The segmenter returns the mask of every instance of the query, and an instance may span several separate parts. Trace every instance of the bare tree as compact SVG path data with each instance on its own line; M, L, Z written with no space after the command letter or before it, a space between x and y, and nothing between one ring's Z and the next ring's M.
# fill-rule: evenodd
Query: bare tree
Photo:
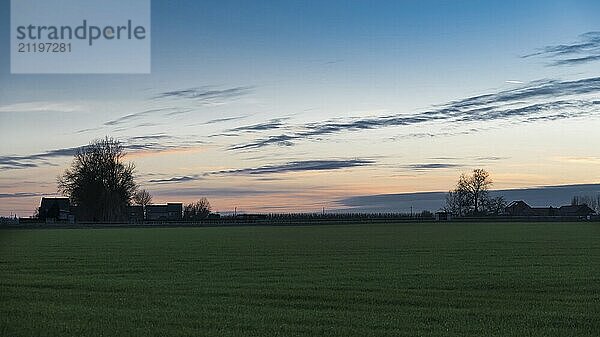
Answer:
M463 173L460 177L455 189L449 192L446 199L446 209L460 216L471 214L481 214L483 209L482 205L489 204L489 188L491 187L492 183L488 172L482 169L474 169L471 175Z
M470 211L470 200L466 192L462 190L456 189L453 191L449 191L446 197L446 206L444 210L453 214L457 216L463 216L467 215Z
M145 210L146 206L152 202L152 196L147 190L143 189L136 191L133 196L133 200L135 204L143 206Z
M185 205L184 210L184 220L197 220L207 218L211 211L211 206L207 198L203 197L196 202Z
M136 189L136 185L134 181L134 163L124 163L125 152L120 143L115 139L107 137L106 138L93 141L87 146L78 149L71 165L58 179L58 191L64 195L68 196L73 204L77 206L80 219L95 221L116 221L125 219L132 197Z
M586 205L596 212L600 212L600 194L596 194L598 195L589 195L573 196L571 200L571 205Z
M487 198L485 199L483 205L482 203L482 208L484 213L489 215L493 215L497 216L502 214L507 205L507 203L503 196L497 196L499 197L495 197Z
M457 185L457 189L465 191L468 194L472 201L474 214L478 214L480 211L480 205L485 202L485 200L488 196L489 189L493 183L490 178L488 172L482 169L474 169L472 175L462 174Z

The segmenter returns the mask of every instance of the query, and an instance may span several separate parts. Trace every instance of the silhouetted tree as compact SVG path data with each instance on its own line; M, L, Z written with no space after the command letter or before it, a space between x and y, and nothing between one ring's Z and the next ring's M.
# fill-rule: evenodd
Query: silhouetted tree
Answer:
M449 192L446 199L446 209L460 216L469 215L477 215L485 213L482 206L490 203L489 198L489 189L492 185L492 181L489 176L488 172L482 169L474 169L471 175L463 173L460 177L455 189Z
M470 199L466 191L456 189L452 191L449 191L446 197L446 205L444 210L453 214L457 216L464 216L468 214L471 210L471 206Z
M211 206L207 198L203 197L196 202L185 205L184 212L183 216L184 220L199 220L208 217L211 211Z
M600 194L598 194L594 196L593 195L589 195L573 196L571 200L571 205L586 205L596 212L600 212Z
M463 174L461 176L458 183L457 188L461 190L466 191L467 195L471 198L473 206L473 210L475 214L480 214L480 208L479 206L486 202L488 195L489 187L493 184L490 178L488 172L482 169L475 169L471 175Z
M147 190L143 189L136 191L133 196L133 201L134 199L135 204L143 206L145 210L146 206L152 202L152 196Z
M103 139L93 141L87 146L78 149L71 165L58 179L58 186L59 192L70 198L71 202L79 208L78 212L83 220L104 221L118 221L126 218L127 210L137 186L134 181L134 163L123 163L125 154L124 149L118 141L112 138L107 137Z
M503 214L505 207L506 209L507 203L503 196L499 196L497 197L487 198L484 200L484 204L482 205L483 211L485 214L490 215L495 215L495 216Z

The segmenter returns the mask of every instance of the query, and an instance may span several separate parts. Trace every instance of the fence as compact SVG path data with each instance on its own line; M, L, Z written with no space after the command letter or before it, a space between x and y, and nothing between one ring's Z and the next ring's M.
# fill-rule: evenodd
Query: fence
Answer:
M116 222L82 222L70 223L66 221L50 223L40 223L33 219L21 219L20 223L1 223L0 227L5 228L105 228L128 227L206 227L229 226L304 226L358 224L388 224L419 223L432 223L439 222L443 223L478 222L482 223L505 222L580 222L585 221L600 222L600 216L584 217L537 216L519 217L463 217L437 221L432 218L409 217L405 215L395 216L388 214L374 214L370 216L361 215L357 216L305 216L301 217L283 216L249 217L225 217L192 221L145 221L136 223Z

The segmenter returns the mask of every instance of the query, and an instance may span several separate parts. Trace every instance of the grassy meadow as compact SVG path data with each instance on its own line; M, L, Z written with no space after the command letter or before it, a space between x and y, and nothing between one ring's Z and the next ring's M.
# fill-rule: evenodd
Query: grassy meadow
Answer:
M0 230L0 336L270 336L519 336L600 336L600 223L438 223L432 224L361 225L275 227L162 228Z

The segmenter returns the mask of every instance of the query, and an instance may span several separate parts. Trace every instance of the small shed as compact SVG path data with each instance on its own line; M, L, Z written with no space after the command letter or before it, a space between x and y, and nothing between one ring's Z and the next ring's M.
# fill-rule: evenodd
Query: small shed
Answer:
M448 221L452 220L452 214L451 212L443 211L439 211L435 213L435 220L438 221Z

